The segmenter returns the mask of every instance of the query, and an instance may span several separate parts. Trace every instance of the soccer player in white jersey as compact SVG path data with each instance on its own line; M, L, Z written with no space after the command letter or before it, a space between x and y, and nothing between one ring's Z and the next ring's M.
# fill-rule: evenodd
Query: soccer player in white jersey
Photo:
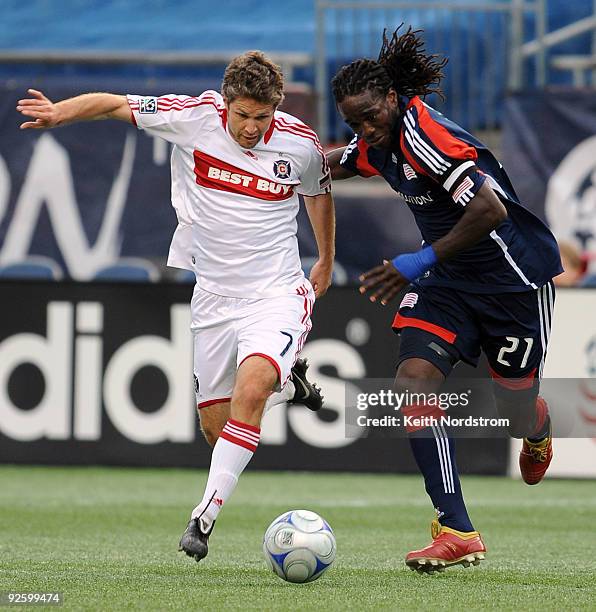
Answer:
M265 408L284 401L299 401L316 410L323 403L318 389L306 380L306 363L297 357L308 335L315 298L324 295L330 285L334 256L335 218L327 163L316 133L294 117L276 109L283 100L283 78L279 67L257 50L236 57L225 70L221 93L206 91L201 96L171 95L151 97L92 92L53 104L41 91L29 90L30 98L20 100L16 109L28 118L20 128L49 128L78 121L111 118L129 122L172 143L172 201L178 220L167 264L194 271L197 280L191 303L191 328L194 335L194 373L202 431L213 448L210 471L203 498L194 510L179 548L198 561L208 553L208 539L222 505L228 500L259 442L261 418ZM307 280L301 269L297 241L298 194L303 194L320 255Z

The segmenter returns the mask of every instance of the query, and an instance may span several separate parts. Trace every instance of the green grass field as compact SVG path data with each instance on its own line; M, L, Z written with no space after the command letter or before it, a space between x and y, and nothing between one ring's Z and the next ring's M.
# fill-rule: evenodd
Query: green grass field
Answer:
M596 609L596 487L594 482L548 481L534 488L507 479L464 477L466 496L475 526L482 532L488 548L488 560L475 569L458 567L430 577L407 570L402 560L407 550L427 544L432 514L419 478L387 475L280 473L246 473L218 522L207 559L199 564L177 552L177 541L202 490L205 474L186 470L0 467L0 590L64 591L66 609L120 610L125 609L164 610L261 610L498 609L523 610ZM334 566L318 581L305 585L286 584L267 570L260 550L263 531L274 517L290 508L309 508L322 514L334 528L339 552Z

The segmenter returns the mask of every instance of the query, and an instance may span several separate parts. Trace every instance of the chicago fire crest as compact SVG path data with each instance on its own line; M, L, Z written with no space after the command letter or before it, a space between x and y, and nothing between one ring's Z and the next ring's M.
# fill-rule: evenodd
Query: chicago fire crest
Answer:
M291 169L290 162L286 160L278 160L274 162L273 167L274 173L277 178L284 179L289 179L290 177Z

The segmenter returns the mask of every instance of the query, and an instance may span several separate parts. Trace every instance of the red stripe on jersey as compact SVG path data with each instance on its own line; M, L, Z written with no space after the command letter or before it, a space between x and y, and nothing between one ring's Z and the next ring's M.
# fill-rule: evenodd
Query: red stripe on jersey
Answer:
M400 145L401 149L405 156L409 164L419 173L423 175L428 176L428 172L421 167L417 162L408 149L405 140L405 130L402 129L400 136Z
M292 123L281 117L277 117L276 121L285 126L294 128L315 137L318 141L318 137L315 131L313 130L305 124L301 123Z
M273 119L269 127L265 133L264 136L264 143L267 144L271 138L275 129L275 119Z
M195 149L194 153L196 181L200 186L226 192L244 195L267 201L281 201L286 200L294 194L294 186L275 182L234 166Z
M180 111L187 109L204 105L212 105L220 114L224 111L216 103L215 101L208 100L197 102L193 99L191 104L190 100L186 105L182 105L176 103L169 105L158 102L158 110L163 111L169 111L173 110Z
M455 159L468 159L477 160L478 154L474 147L451 134L448 129L441 125L432 118L426 107L418 97L414 97L411 101L407 108L413 106L417 109L418 123L424 133L437 148L446 155Z
M314 135L308 133L302 132L298 130L280 123L276 121L276 128L280 131L290 133L298 136L304 138L308 139L312 141L319 152L323 153L323 150L317 137Z
M277 118L275 119L277 129L295 134L302 137L307 138L312 141L319 152L324 156L324 151L316 133L305 125L301 124L292 124L281 118Z
M275 122L277 127L283 127L298 133L313 140L316 144L320 146L320 142L317 135L314 131L303 124L295 123L291 123L284 119L280 117L276 117Z
M200 98L193 97L185 100L171 99L158 98L158 106L166 108L174 106L182 107L196 105L205 103L209 103L217 106L215 98Z
M315 147L321 156L321 170L323 175L326 175L329 169L326 157L318 139L316 136L312 136L309 134L298 131L276 122L276 129L281 132L285 132L293 135L310 140L314 143Z
M162 96L158 97L158 102L169 103L177 102L183 104L189 101L193 101L198 102L205 100L210 100L215 101L215 97L211 96L197 97L193 96L183 97L173 96L169 96L165 95L167 96Z
M357 169L360 174L365 177L369 177L377 175L380 175L380 172L371 165L368 160L368 156L367 152L369 147L363 140L359 139L358 142L358 156L356 162Z
M158 104L158 110L163 112L172 111L181 111L192 108L197 107L203 105L200 103L193 103L195 104L191 104L184 106L163 106L160 104Z
M317 135L314 131L304 124L290 123L286 120L280 117L275 119L275 124L278 131L289 133L311 140L314 143L315 147L321 156L321 166L322 174L325 175L329 172L329 166L322 146Z

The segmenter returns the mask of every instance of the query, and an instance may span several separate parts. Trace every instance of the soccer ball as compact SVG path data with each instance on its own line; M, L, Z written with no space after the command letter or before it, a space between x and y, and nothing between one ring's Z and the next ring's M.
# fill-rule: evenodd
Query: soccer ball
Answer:
M264 533L263 550L269 568L281 578L291 583L304 583L313 581L319 578L334 561L336 554L336 542L333 532L327 522L316 513L306 510L295 510L286 512L275 519Z

